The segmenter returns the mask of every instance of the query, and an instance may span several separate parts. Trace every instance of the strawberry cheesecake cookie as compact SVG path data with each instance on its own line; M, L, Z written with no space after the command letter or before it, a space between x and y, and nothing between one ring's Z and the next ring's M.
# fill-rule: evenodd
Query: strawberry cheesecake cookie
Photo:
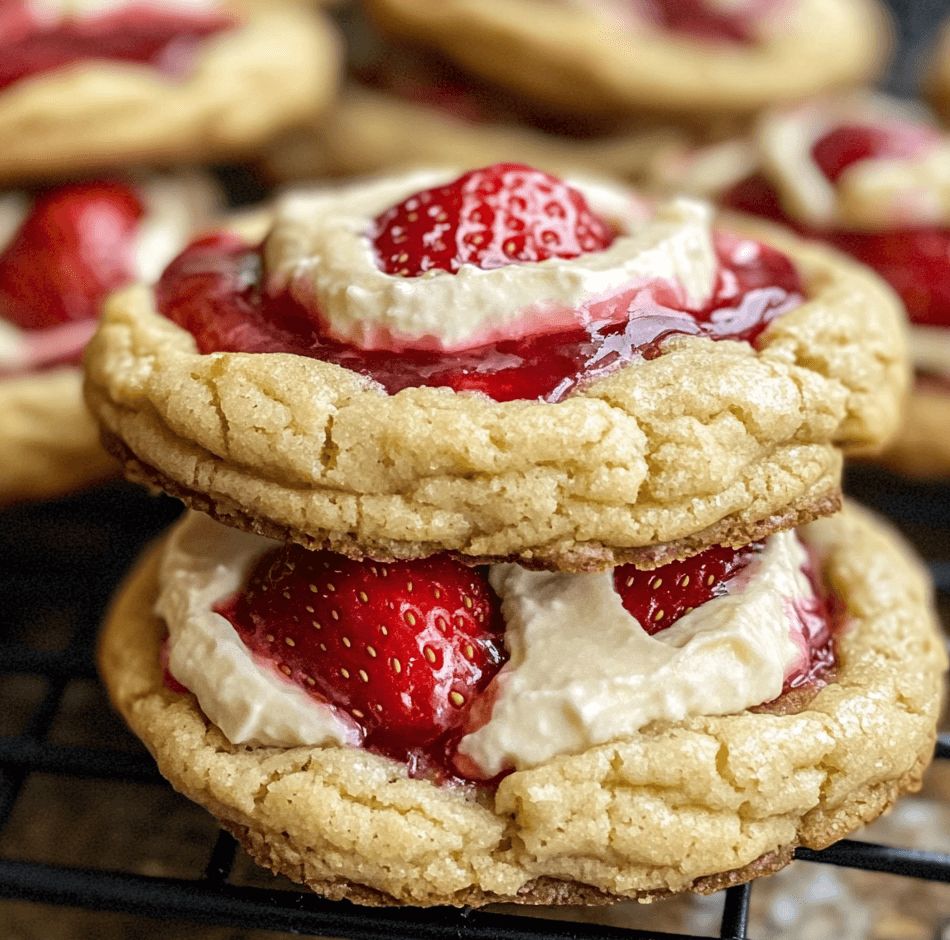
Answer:
M154 286L137 286L112 296L87 356L87 398L108 446L133 477L173 493L224 522L275 538L382 561L450 551L472 562L513 559L530 566L582 571L633 561L650 566L720 543L738 545L831 512L838 506L841 448L875 446L893 430L907 379L903 322L896 299L878 278L834 252L778 233L762 244L735 230L713 227L710 206L690 199L651 205L626 188L588 180L569 183L520 165L497 165L463 174L424 171L290 196L261 246L223 235L198 241L173 262Z
M109 291L134 281L155 279L200 222L206 222L217 206L217 189L205 176L188 176L86 181L62 185L31 196L10 193L0 198L0 490L0 503L59 495L116 474L119 468L99 445L98 432L83 403L80 356L94 329L99 306Z
M556 112L589 115L643 112L693 119L704 125L716 119L746 117L767 106L866 81L879 71L889 47L891 28L884 8L875 0L623 0L446 0L437 4L420 0L372 0L371 6L382 27L393 34L433 46L474 72L534 99L539 105Z
M147 745L174 786L210 810L259 863L326 895L371 904L602 903L625 898L650 900L680 891L711 892L784 867L797 845L822 848L884 812L901 792L916 789L932 752L946 660L925 573L893 533L850 505L841 514L734 549L719 548L645 572L628 565L598 573L531 572L514 563L470 568L443 554L413 561L361 562L244 533L193 512L145 559L113 605L101 642L100 665L113 701Z
M339 54L336 35L319 13L299 3L201 0L121 0L8 0L0 12L0 35L5 53L0 68L0 131L5 143L0 159L0 179L19 181L137 165L155 165L227 158L255 151L276 134L313 113L329 101L335 91Z
M880 95L864 94L812 103L763 117L753 138L743 144L745 157L734 161L731 173L716 179L707 171L704 153L688 157L672 172L689 186L691 174L701 179L705 195L715 195L725 207L783 222L806 237L820 239L855 257L885 278L902 298L911 321L910 340L917 377L897 438L879 459L900 471L920 476L950 475L950 138L918 107Z

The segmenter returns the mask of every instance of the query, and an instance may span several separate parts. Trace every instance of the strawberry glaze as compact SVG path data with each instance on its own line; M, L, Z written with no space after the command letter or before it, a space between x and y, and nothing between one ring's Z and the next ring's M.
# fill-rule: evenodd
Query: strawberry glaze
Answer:
M756 43L755 23L774 3L767 0L739 5L736 9L729 11L723 8L718 8L706 0L645 0L644 7L646 14L650 19L669 30L707 41L730 44L750 45Z
M188 13L182 10L166 11L152 3L132 3L118 10L87 18L65 17L53 24L41 22L34 18L25 0L15 0L6 4L0 15L0 38L5 53L0 58L0 89L37 75L91 60L99 59L148 65L170 76L181 76L190 68L199 44L209 36L236 25L232 17L217 13Z
M327 361L375 379L390 395L412 386L447 386L459 391L479 391L496 400L533 399L560 401L578 386L608 374L636 357L656 358L663 340L677 333L753 342L774 318L802 303L802 287L796 271L787 258L769 247L719 231L715 239L721 267L712 299L701 309L681 309L670 287L661 283L621 293L591 306L590 325L563 332L503 341L450 354L415 350L394 355L387 351L367 351L323 336L315 315L286 293L270 293L265 280L260 250L229 234L218 234L196 241L171 264L155 288L158 311L194 335L199 352L287 352ZM618 305L629 312L624 322L609 322Z
M875 270L895 289L905 303L911 320L916 323L950 326L950 226L899 228L885 232L873 232L815 228L789 216L782 205L778 193L764 174L756 174L738 183L721 200L729 208L761 216L784 223L806 237L821 239L844 251ZM812 149L812 156L828 180L834 184L848 167L859 161L872 158L905 158L917 156L932 138L933 134L909 133L904 127L886 128L862 125L848 125L837 128L817 141Z

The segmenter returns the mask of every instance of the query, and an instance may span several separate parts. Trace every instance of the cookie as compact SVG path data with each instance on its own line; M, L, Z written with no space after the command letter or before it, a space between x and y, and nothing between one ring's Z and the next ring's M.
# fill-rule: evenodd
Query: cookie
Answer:
M654 722L631 735L517 770L492 787L443 786L408 775L406 765L354 747L233 745L197 706L194 697L167 689L159 659L166 627L151 611L157 590L158 550L144 560L114 603L102 639L99 663L113 702L154 754L165 777L220 819L258 862L328 896L372 904L601 903L623 898L648 900L683 891L711 892L787 865L796 846L825 847L886 810L900 792L916 789L932 751L947 656L931 607L931 588L921 567L890 531L851 505L839 515L813 523L802 532L843 612L835 679L795 709L777 708Z
M879 94L865 94L815 101L799 108L764 115L754 136L731 145L731 162L721 148L685 156L666 167L667 179L718 199L730 209L759 214L785 223L807 237L825 240L876 270L900 294L910 318L910 349L918 375L896 439L879 459L890 467L918 476L946 476L950 471L950 316L950 139L923 108Z
M904 326L892 295L869 273L833 252L773 231L768 243L793 261L804 288L804 303L773 318L756 342L716 341L708 335L671 335L564 395L540 401L532 393L506 401L448 387L427 387L390 372L382 380L408 384L393 395L368 377L335 363L286 353L199 352L195 336L158 312L151 290L139 286L112 298L87 356L87 400L102 427L105 444L126 464L128 474L172 492L215 518L277 538L383 560L452 551L473 561L516 558L523 564L569 570L599 569L630 560L647 566L718 543L736 544L826 513L838 503L840 450L882 441L894 427L906 381ZM569 311L579 282L592 277L595 305L641 271L702 289L716 264L709 243L708 208L680 200L654 210L627 191L590 182L582 190L623 234L604 252L487 270L468 265L457 276L432 271L420 278L384 275L371 260L363 234L375 213L431 181L452 176L419 174L290 199L264 247L268 278L321 294L322 316L341 295L371 304L378 291L405 298L417 327L429 338L442 319L447 330L522 330L491 320L491 303L531 311L532 297L554 298L548 277L564 278ZM238 270L251 270L257 256L235 248ZM400 359L380 349L383 368L400 368ZM472 326L487 295L488 326ZM365 327L398 340L400 326ZM360 330L363 320L346 318L339 330ZM319 288L292 272L331 280ZM557 382L546 364L537 371L545 381ZM465 310L467 315L446 321L445 311ZM377 208L351 208L368 198Z
M687 135L666 128L588 139L573 139L514 124L472 121L446 110L353 85L346 87L333 105L315 118L277 140L264 156L261 169L268 179L279 182L374 173L393 168L444 164L452 167L466 163L478 166L514 159L558 174L593 170L636 181L653 176L652 166L662 162L666 153L682 150Z
M62 495L121 472L118 464L101 448L98 431L82 400L81 352L95 328L95 315L102 298L112 288L138 278L154 279L196 226L209 220L220 206L216 184L200 173L177 175L94 181L62 185L32 196L10 192L0 202L0 439L0 503ZM54 225L59 233L55 241L50 234Z
M640 16L627 3L549 3L542 0L450 0L436 5L415 0L374 0L372 8L383 28L408 39L432 45L472 71L527 95L550 109L584 115L635 111L666 114L707 122L715 117L749 115L770 105L805 98L825 90L854 86L874 77L889 49L891 28L882 5L864 0L806 0L776 6L745 4L726 14L718 4L646 3ZM693 9L700 21L677 23L677 14Z
M160 65L105 57L76 61L11 80L0 91L0 132L7 143L0 158L0 179L11 183L144 165L223 160L251 154L276 134L317 111L335 92L340 51L336 35L319 13L295 3L258 3L253 0L196 8L164 11L158 19L181 17L187 26L195 17L202 30L207 19L224 26L189 44L187 57L182 49L157 60ZM68 29L69 20L48 30ZM107 21L111 23L127 14L119 12ZM127 15L145 15L141 7ZM31 35L20 41L26 50Z

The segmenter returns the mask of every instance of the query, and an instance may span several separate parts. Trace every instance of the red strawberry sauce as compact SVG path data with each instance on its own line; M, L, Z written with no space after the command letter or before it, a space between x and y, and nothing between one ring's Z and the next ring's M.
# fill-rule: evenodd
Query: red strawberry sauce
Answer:
M755 174L739 183L726 193L722 201L728 208L763 216L784 223L803 235L823 240L850 254L876 271L895 289L905 303L911 320L916 323L950 326L950 226L903 227L881 232L853 231L811 227L787 215L773 186L764 174ZM848 167L861 160L876 157L911 157L921 152L933 135L916 129L846 125L835 129L817 141L811 154L829 180L834 183Z
M594 309L591 325L563 332L502 341L450 354L418 350L399 353L365 350L331 339L320 330L319 313L308 310L286 292L270 293L264 277L260 250L224 233L193 242L169 267L156 287L158 310L194 335L200 352L289 352L330 362L372 378L392 394L411 386L447 386L460 391L478 390L499 401L519 399L561 400L580 384L604 376L635 357L656 358L663 340L677 333L753 342L774 318L802 303L802 287L796 270L783 254L755 242L720 231L715 238L721 268L711 301L701 309L682 309L669 286L660 283L616 295ZM618 304L628 311L628 320L615 323Z
M34 18L25 0L8 0L0 11L0 41L3 45L3 55L0 59L0 89L33 76L90 60L98 59L149 65L171 76L181 75L190 68L196 50L202 39L235 25L232 17L217 13L190 13L183 10L164 10L156 3L131 3L128 7L88 18L65 18L55 23L44 23Z
M713 42L744 45L750 45L756 42L754 26L757 19L777 3L767 0L746 4L733 11L728 11L705 0L644 0L644 7L647 15L668 30Z

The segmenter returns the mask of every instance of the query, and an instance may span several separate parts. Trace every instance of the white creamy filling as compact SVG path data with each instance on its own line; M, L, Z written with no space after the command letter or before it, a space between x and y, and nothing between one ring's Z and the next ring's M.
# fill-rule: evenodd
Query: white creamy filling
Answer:
M789 110L772 112L760 121L757 137L762 162L789 215L813 227L831 227L875 230L914 225L945 224L950 221L950 142L938 131L926 113L912 105L871 92L808 104ZM829 181L811 155L815 143L838 126L851 124L886 127L902 134L917 148L914 156L903 158L870 158L855 162L844 171L835 183Z
M513 564L493 566L490 580L501 598L507 628L506 641L511 657L485 694L495 699L489 722L463 739L459 751L490 776L508 767L524 770L564 753L579 753L590 747L631 735L654 720L680 720L690 716L733 713L775 698L781 693L787 667L800 658L801 641L793 636L786 608L791 599L813 595L802 568L808 557L793 531L771 536L763 553L728 586L731 593L711 600L652 637L644 631L638 620L626 611L614 587L612 570L590 575L528 571Z
M917 370L929 372L950 379L950 329L945 327L916 324L911 324L909 331L909 343L912 361Z
M676 199L652 211L629 190L590 180L567 180L584 194L593 211L622 231L609 248L568 260L555 258L485 270L467 263L455 274L435 269L411 278L389 275L377 267L369 234L375 217L415 193L452 181L458 172L428 170L313 193L290 195L279 206L276 223L264 246L265 265L269 281L278 288L285 286L318 317L329 336L368 349L401 350L411 348L453 351L500 340L565 329L602 317L606 300L640 288L658 281L671 285L682 304L701 305L712 293L717 263L712 243L710 206L693 200ZM613 316L629 315L625 306Z
M167 622L169 633L169 672L195 695L205 713L232 743L285 746L309 744L359 744L361 731L348 714L314 699L300 687L287 681L280 674L257 663L228 620L212 611L213 606L241 588L257 559L277 543L216 523L204 514L192 512L171 532L164 554L161 572L161 588L154 609Z
M733 713L779 696L787 671L801 662L804 639L787 611L796 598L812 597L811 585L802 570L807 555L793 532L771 536L762 555L729 584L731 593L706 603L652 638L624 608L612 585L612 572L592 575L525 571L516 565L493 565L489 578L502 599L511 659L480 700L494 706L489 722L463 739L459 753L487 777L509 766L527 768L562 753L578 753L593 745L632 735L653 720ZM343 713L315 699L251 656L229 623L210 608L239 588L257 557L278 543L223 527L202 514L190 513L173 533L162 567L162 587L156 609L169 626L171 674L195 694L204 712L234 743L284 745L357 743L358 733Z

